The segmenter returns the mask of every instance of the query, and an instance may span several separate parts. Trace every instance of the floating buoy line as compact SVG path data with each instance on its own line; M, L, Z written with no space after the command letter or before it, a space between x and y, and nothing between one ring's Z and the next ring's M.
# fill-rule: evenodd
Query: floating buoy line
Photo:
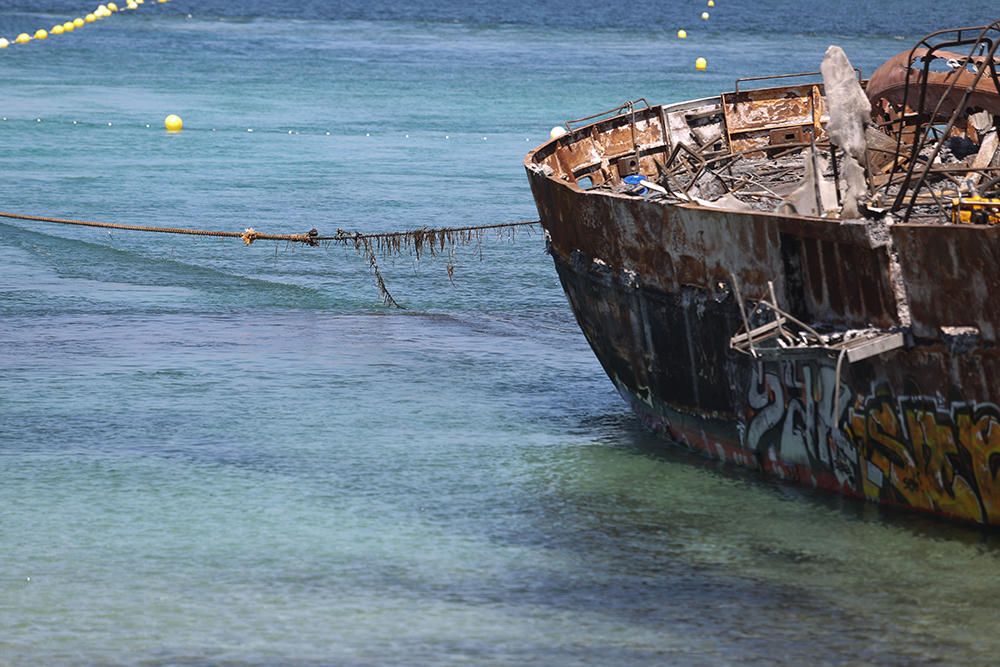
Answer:
M251 227L242 231L212 230L178 227L149 226L33 215L0 211L0 218L114 230L224 238L240 238L247 247L257 241L269 241L304 244L313 247L324 245L338 245L352 248L367 260L377 288L385 305L397 308L403 308L389 292L379 266L378 259L410 253L418 259L425 255L433 257L448 253L447 272L450 281L454 279L454 251L457 246L477 245L482 260L481 243L490 231L499 235L506 233L511 241L519 228L530 228L541 223L537 220L523 220L491 224L435 228L425 227L409 230L368 233L339 229L332 235L322 235L314 228L304 233L292 234L276 234L258 231Z
M113 1L100 5L94 10L64 22L53 25L50 29L40 28L31 33L25 32L20 33L12 40L5 37L0 37L0 50L11 46L27 44L33 41L43 41L48 39L52 36L58 36L72 33L76 30L121 12L135 10L145 3L145 0L126 0L121 7ZM157 0L157 4L165 4L170 0Z
M216 127L202 126L191 127L173 113L162 121L150 121L120 120L102 121L59 118L43 118L38 116L18 118L5 116L0 116L0 123L21 123L55 125L69 125L81 129L96 128L136 129L140 130L150 129L172 135L185 133L253 134L297 136L310 137L328 137L332 139L365 138L380 139L392 137L404 140L441 139L448 141L457 141L468 140L480 144L494 138L471 130L457 133L424 131L420 133L413 132L407 133L401 130L393 131L357 131L348 133L341 131L335 133L329 130L317 128L302 128L272 127L268 128L236 126L220 126ZM533 141L532 137L523 137L524 143ZM522 140L517 136L506 136L511 140Z
M698 57L695 61L695 69L698 71L706 71L708 67L708 62L706 58L702 57ZM678 29L676 34L677 38L683 40L687 39L688 35L687 31L683 28ZM708 21L711 17L709 11L703 11L700 15L701 21ZM707 7L711 8L715 8L715 0L707 0Z

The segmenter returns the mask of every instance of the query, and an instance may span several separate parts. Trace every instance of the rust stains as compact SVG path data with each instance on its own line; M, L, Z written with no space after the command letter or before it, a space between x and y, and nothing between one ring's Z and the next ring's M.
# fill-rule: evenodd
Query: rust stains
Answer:
M786 478L852 495L972 521L1000 524L1000 309L992 303L1000 292L1000 225L978 211L1000 195L1000 24L934 33L878 70L866 87L874 108L868 125L866 104L851 126L851 155L827 134L829 109L838 110L819 81L740 91L678 104L640 108L630 102L529 153L524 165L556 267L578 322L611 380L647 424L695 450Z

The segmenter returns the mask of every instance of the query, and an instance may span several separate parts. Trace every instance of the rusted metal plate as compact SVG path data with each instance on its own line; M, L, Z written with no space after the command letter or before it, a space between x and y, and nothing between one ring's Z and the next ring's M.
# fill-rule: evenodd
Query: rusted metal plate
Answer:
M1000 114L1000 90L988 74L977 79L976 73L960 63L968 61L971 67L978 70L986 65L986 57L974 56L968 60L968 55L944 50L936 50L932 57L944 66L946 71L934 70L928 71L925 78L923 71L923 60L928 54L928 49L923 48L900 53L887 61L874 72L867 86L867 93L873 104L883 99L898 107L902 105L905 97L908 107L919 113L930 113L936 110L939 117L949 117L969 92L966 107L990 110L993 114ZM922 97L916 93L926 81L927 93ZM949 60L957 66L951 67L945 65ZM994 61L994 67L1000 67L1000 62Z
M645 284L665 292L675 292L685 286L714 289L735 274L746 298L764 298L771 280L779 294L788 294L781 234L797 239L798 249L786 241L784 253L799 252L803 271L806 314L821 321L853 327L892 326L897 316L888 272L889 258L885 247L871 248L864 226L819 220L803 221L770 214L727 211L688 205L674 206L606 193L587 193L582 196L538 175L531 180L542 221L550 231L554 249L565 258L577 250L619 269L635 272Z
M817 99L813 92L816 86L800 86L749 91L723 95L723 109L725 113L727 126L731 135L752 130L763 130L800 125L810 125L824 113L821 98Z
M893 242L898 252L912 317L914 333L920 337L937 338L941 327L969 326L978 328L985 341L996 341L1000 331L1000 308L996 307L1000 294L1000 228L989 226L895 224L891 229Z
M807 235L791 235L786 233L786 254L799 253L797 259L802 269L803 299L806 304L802 314L817 321L859 328L867 326L892 327L897 321L897 313L889 275L889 254L885 247L870 248L866 242L858 243L858 239L842 240L825 240ZM834 223L829 223L832 228L843 227Z
M731 152L738 152L775 145L803 142L803 128L810 128L810 134L819 140L823 134L823 118L825 111L825 104L819 85L799 85L723 94L722 101ZM789 134L793 135L790 140L785 140Z

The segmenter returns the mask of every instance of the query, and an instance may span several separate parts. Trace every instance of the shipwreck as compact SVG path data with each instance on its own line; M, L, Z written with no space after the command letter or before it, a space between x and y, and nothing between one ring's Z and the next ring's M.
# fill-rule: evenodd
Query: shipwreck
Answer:
M1000 270L1000 56L999 20L988 25L938 31L883 64L866 82L839 47L829 47L819 72L742 79L718 97L661 105L634 100L603 114L566 123L566 132L528 153L525 166L554 265L581 328L612 382L645 424L685 447L787 480L879 502L978 523L1000 525Z

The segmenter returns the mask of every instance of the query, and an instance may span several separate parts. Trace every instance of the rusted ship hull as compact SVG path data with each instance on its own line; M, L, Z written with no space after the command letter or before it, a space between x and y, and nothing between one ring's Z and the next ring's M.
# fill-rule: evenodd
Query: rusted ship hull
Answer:
M997 348L955 337L922 343L842 367L837 382L837 357L822 354L778 361L755 360L729 349L730 333L738 329L742 318L732 293L711 288L729 281L728 270L711 264L711 247L696 255L682 255L638 240L634 256L655 246L662 250L634 273L616 271L602 257L560 243L592 215L583 196L578 206L546 191L557 186L537 179L534 187L540 206L557 272L581 328L615 386L646 425L685 446L721 460L762 470L767 474L848 495L977 522L1000 524L1000 410L997 406L1000 365ZM670 209L647 212L618 213L617 223L631 229L655 230L667 238L691 235L704 242L698 222L724 224L733 255L755 258L793 243L782 238L780 219L744 220L737 214L697 211ZM842 259L853 251L850 242L798 236L794 242L812 248L803 253L813 261L818 285L861 283L858 275L875 262L859 249L855 265ZM669 291L644 282L643 276L661 273L667 262L674 263L675 288ZM1000 267L1000 239L991 232L988 238L968 241L995 254ZM872 292L863 303L892 303L890 294ZM852 295L843 290L826 296L835 299L865 299L860 290ZM738 234L736 228L761 227L759 234ZM935 262L925 269L936 274L943 268Z
M525 166L558 275L581 328L612 382L646 425L690 449L781 478L847 495L971 522L1000 526L1000 310L989 303L1000 290L1000 226L927 224L920 222L842 220L754 210L733 210L689 197L686 201L656 200L598 185L616 183L621 173L654 174L674 155L679 135L693 129L695 120L678 130L677 119L722 118L731 147L736 125L723 97L671 106L634 109L568 132L529 154ZM745 308L768 299L782 303L790 319L848 330L874 331L859 347L820 345L742 352L733 344L743 335L753 337ZM774 128L762 127L763 134L746 131L746 139L775 142ZM800 98L816 97L816 91L796 91ZM786 88L771 99L791 97ZM782 319L759 328L780 328Z

